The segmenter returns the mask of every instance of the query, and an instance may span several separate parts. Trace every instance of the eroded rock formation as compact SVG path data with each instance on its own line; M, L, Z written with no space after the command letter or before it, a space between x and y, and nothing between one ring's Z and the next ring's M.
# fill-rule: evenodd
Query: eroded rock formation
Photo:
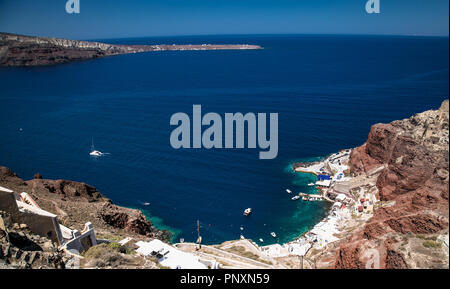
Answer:
M104 235L130 236L136 239L150 237L157 238L167 242L170 241L170 232L156 229L145 217L141 211L114 205L111 200L105 197L93 187L87 184L83 183L65 180L51 180L45 179L41 176L25 182L21 179L12 171L5 167L0 167L0 186L6 187L19 192L28 192L41 208L57 215L60 222L69 227L82 230L86 222L91 222L94 226L96 233Z
M48 239L34 234L29 230L25 224L10 223L7 221L11 218L7 212L0 211L0 267L11 268L29 269L32 268L36 269L41 268L53 269L60 268L64 268L66 259L61 251L58 250L57 246Z
M371 249L380 259L378 268L408 268L449 266L439 259L431 257L426 260L416 260L413 255L418 253L413 249L417 244L432 247L437 234L448 234L449 218L449 103L447 99L438 110L432 110L417 114L408 119L396 121L389 124L377 124L372 127L366 143L352 152L350 160L353 171L357 175L379 173L376 185L378 189L378 197L382 206L375 210L374 215L364 227L342 242L336 253L335 268L361 268L367 265L367 250Z

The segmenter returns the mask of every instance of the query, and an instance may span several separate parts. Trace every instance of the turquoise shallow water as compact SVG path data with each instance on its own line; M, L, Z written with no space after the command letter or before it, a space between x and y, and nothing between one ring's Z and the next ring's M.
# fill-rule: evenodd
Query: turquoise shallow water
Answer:
M289 168L296 161L325 156L341 149L359 146L365 141L371 125L403 118L428 109L437 108L448 95L448 38L356 36L308 36L294 35L278 36L219 36L107 40L116 43L153 44L162 43L245 43L262 45L265 50L245 51L195 51L150 53L118 56L57 66L29 68L0 68L0 164L7 166L27 180L39 171L45 178L64 178L90 183L119 205L141 208L159 226L171 229L187 241L196 241L196 221L200 219L203 241L208 244L239 238L242 226L244 235L255 240L263 238L265 243L286 242L310 229L327 214L325 202L293 202L285 191L288 187L295 192L312 190L307 185L314 177L307 174L293 174ZM279 154L275 160L258 160L258 150L173 150L169 144L171 114L179 111L191 113L193 104L202 104L203 112L255 112L279 112ZM97 148L111 154L97 160L88 157L92 137ZM246 219L242 213L248 206L255 212ZM274 240L270 235L273 230L280 237ZM151 206L143 206L142 202L150 202Z

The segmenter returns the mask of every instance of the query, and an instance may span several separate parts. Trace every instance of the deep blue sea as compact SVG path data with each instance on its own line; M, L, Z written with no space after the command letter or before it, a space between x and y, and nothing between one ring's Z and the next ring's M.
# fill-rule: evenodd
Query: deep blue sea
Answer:
M366 141L371 124L405 118L425 110L438 108L449 92L449 38L364 36L303 36L299 35L269 36L234 36L170 37L104 40L111 43L156 44L248 43L262 45L264 50L242 51L180 51L125 55L48 67L0 69L0 165L7 166L26 180L39 171L45 178L77 180L91 184L117 204L142 209L159 227L168 228L177 234L174 240L196 241L196 219L200 220L204 243L217 243L244 235L255 240L263 237L265 244L289 241L308 230L327 214L325 203L292 202L285 189L307 192L312 190L305 185L314 180L312 175L294 174L289 170L293 162L300 160L313 160L342 149L358 146ZM201 104L203 112L243 112L275 112L279 114L279 154L275 160L258 160L258 150L175 150L170 146L169 137L173 128L169 124L171 114L178 112L192 113L192 104ZM89 157L92 137L97 149L111 154L98 159ZM246 219L242 213L248 206L255 212ZM279 237L275 240L269 235L273 230ZM151 202L149 207L142 206L143 202Z

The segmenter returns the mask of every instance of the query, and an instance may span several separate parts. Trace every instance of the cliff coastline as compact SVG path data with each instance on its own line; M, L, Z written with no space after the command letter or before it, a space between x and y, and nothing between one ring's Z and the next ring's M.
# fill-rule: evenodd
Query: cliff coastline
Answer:
M204 246L197 252L194 244L174 244L178 249L222 262L232 268L299 268L296 254L302 254L301 268L374 268L379 269L432 268L448 268L449 204L449 101L445 100L438 110L432 110L417 114L407 119L372 126L367 140L363 145L352 150L346 150L327 158L339 168L348 165L349 171L342 172L348 182L347 188L338 182L332 189L341 192L346 190L343 201L330 212L336 229L324 237L334 239L322 243L310 239L310 246L302 253L287 251L286 255L277 254L258 246L250 240L229 241L215 246ZM32 180L24 181L6 167L0 167L0 185L18 192L27 192L44 210L54 213L64 225L80 228L87 222L92 222L99 237L132 238L136 240L157 239L169 242L170 233L156 229L140 211L116 206L94 188L86 184L63 180L47 180L37 173ZM128 268L158 268L156 261L150 264L137 258L127 263ZM297 164L293 169L299 172L321 170L316 164ZM55 267L61 267L64 263L61 255L55 255L53 248L50 254L55 262ZM322 191L322 196L336 203L336 193L332 198L328 193L335 193L324 187ZM86 267L103 267L90 262ZM22 229L18 224L9 231ZM328 226L323 220L323 231ZM49 242L38 238L44 245Z
M259 45L237 44L220 44L180 45L169 45L165 44L157 45L120 45L86 41L72 40L57 38L29 36L19 35L0 32L0 66L14 67L27 66L39 66L61 64L76 61L93 59L103 57L125 54L164 51L180 51L231 50L249 50L262 49Z

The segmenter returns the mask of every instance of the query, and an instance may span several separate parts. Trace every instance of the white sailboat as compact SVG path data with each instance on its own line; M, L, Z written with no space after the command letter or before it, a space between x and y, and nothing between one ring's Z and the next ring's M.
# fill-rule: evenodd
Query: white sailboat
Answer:
M98 156L102 156L105 155L101 152L97 150L95 150L93 139L92 138L91 150L89 154L91 155L89 156L100 157Z

